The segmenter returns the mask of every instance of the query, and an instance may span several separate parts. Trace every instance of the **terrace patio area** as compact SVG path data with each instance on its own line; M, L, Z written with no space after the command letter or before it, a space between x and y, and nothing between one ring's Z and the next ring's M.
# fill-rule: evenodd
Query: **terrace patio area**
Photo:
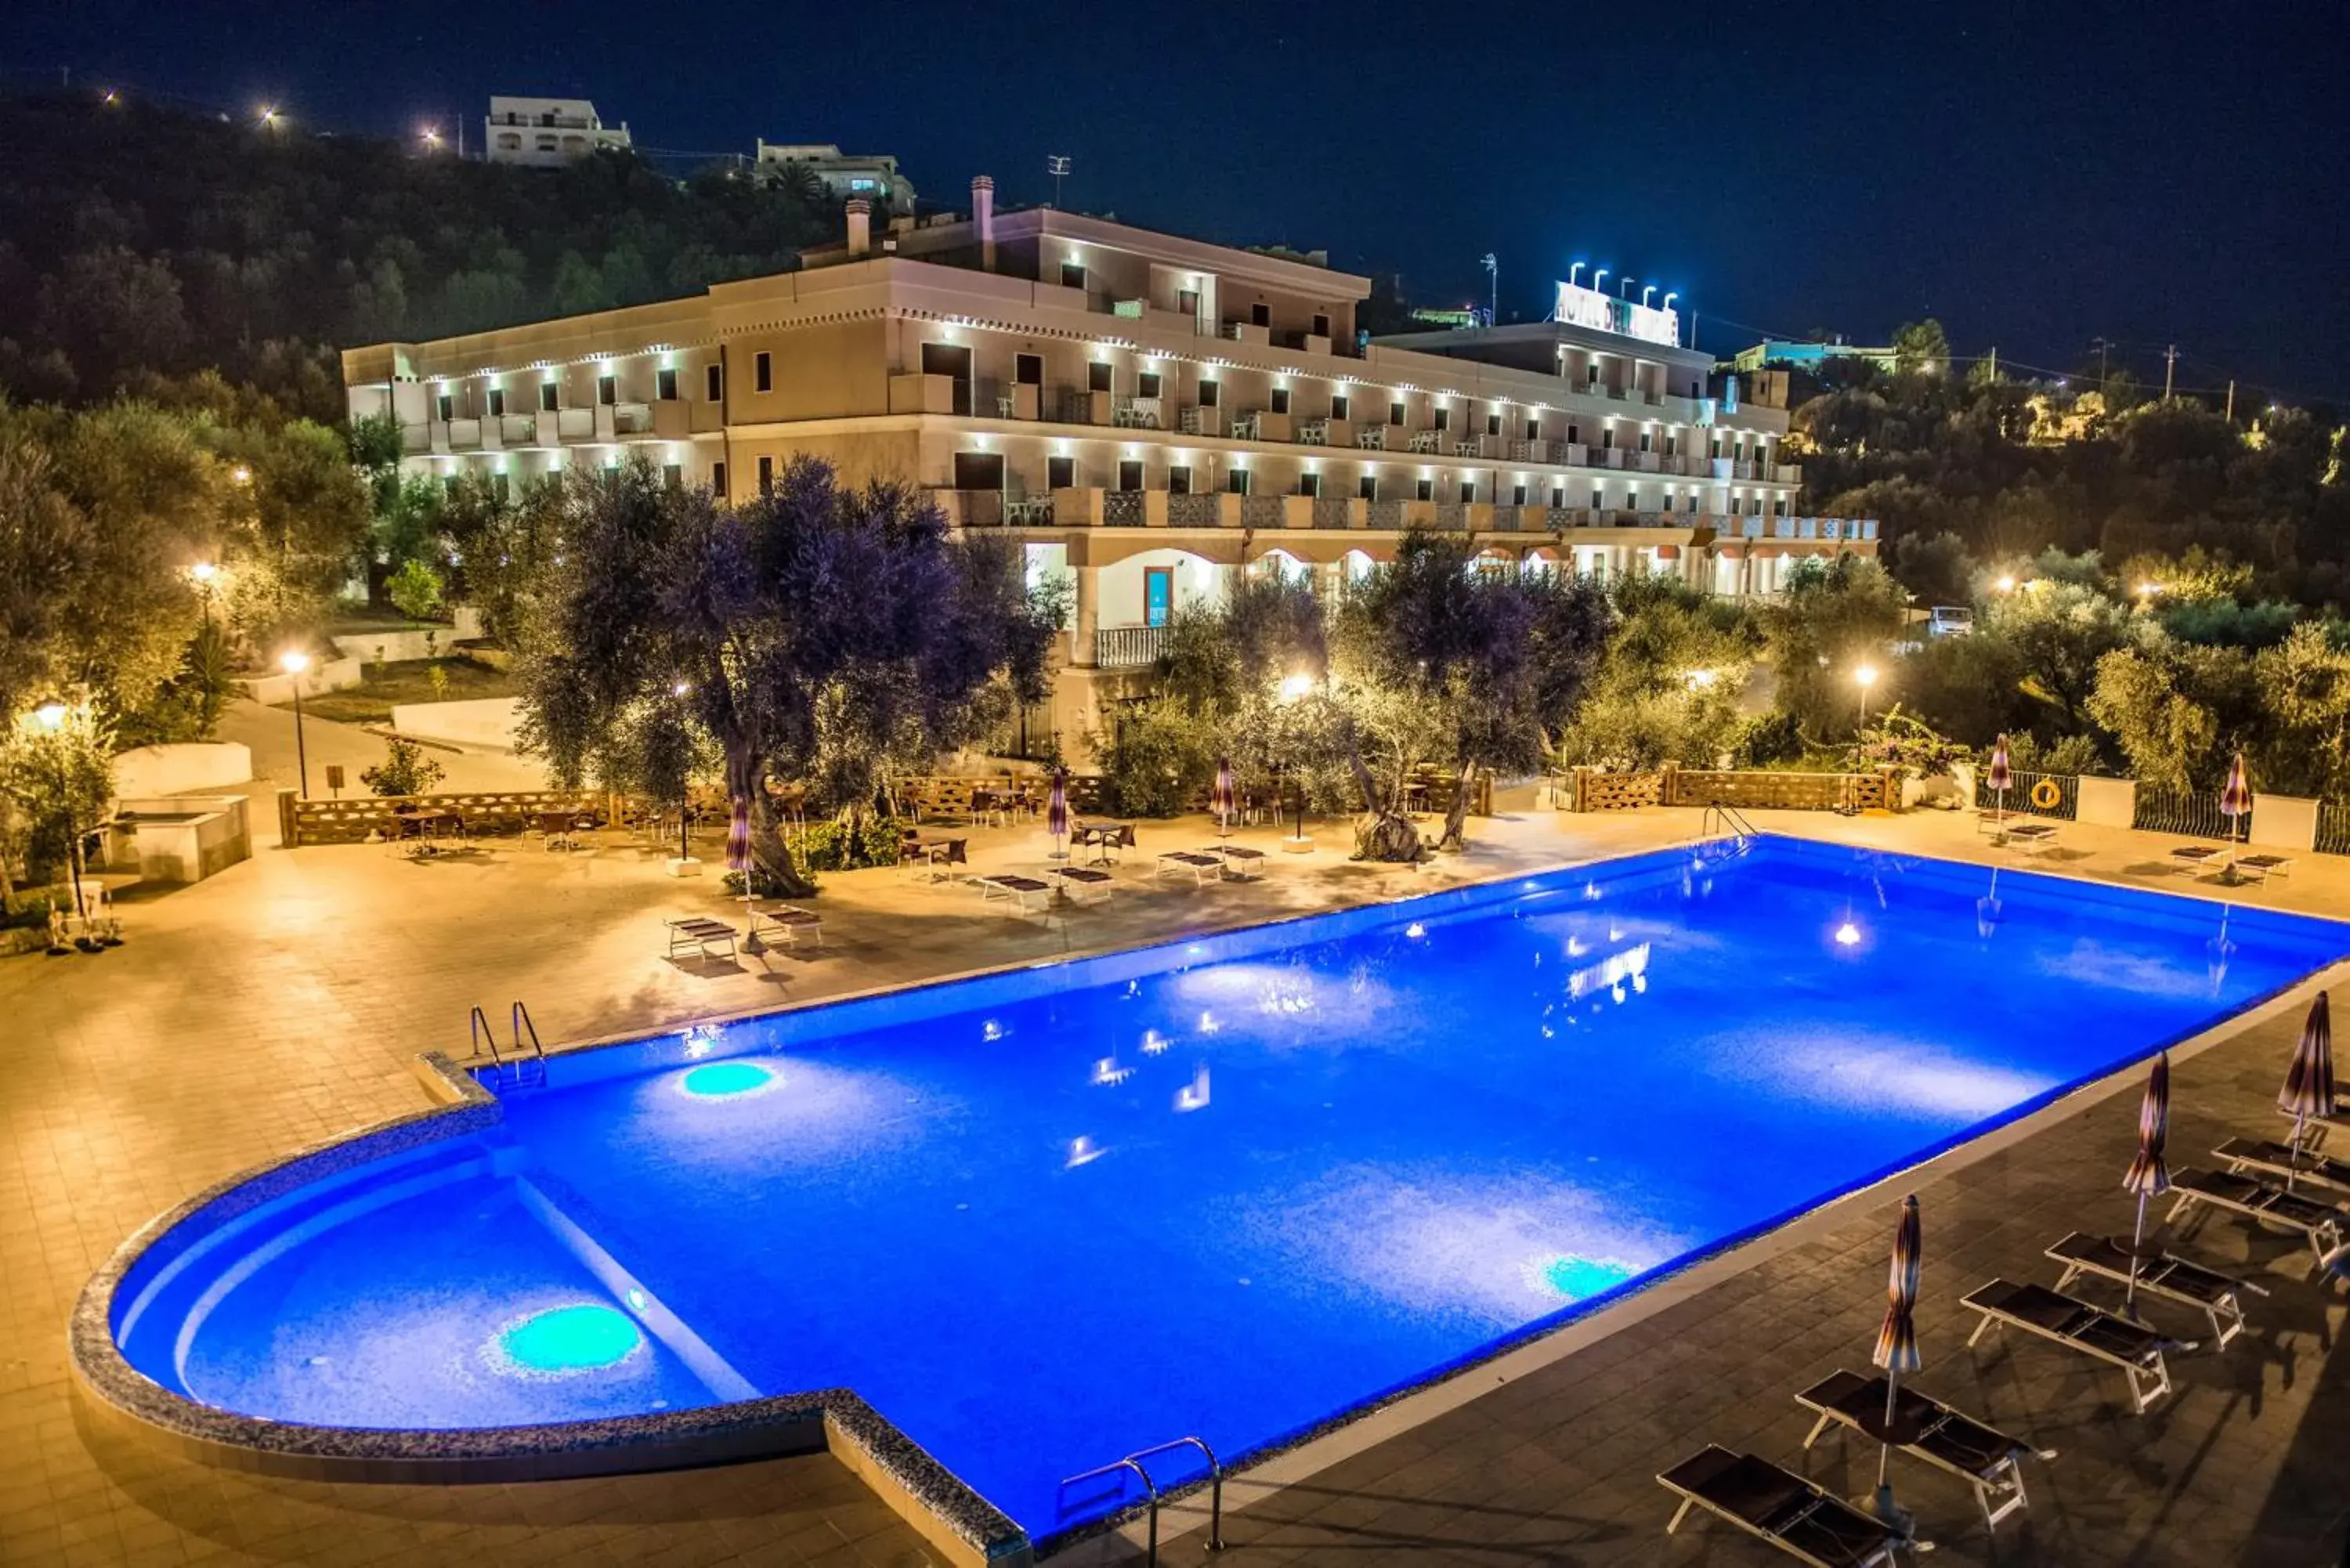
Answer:
M421 1104L408 1060L421 1049L463 1050L465 1009L525 1001L548 1043L626 1034L1074 951L1133 944L1663 845L1697 831L1695 809L1560 816L1509 793L1468 854L1415 870L1347 865L1343 826L1319 824L1314 855L1268 857L1268 877L1249 884L1153 883L1152 854L1210 841L1207 825L1144 823L1108 904L1019 918L962 888L874 870L825 877L823 949L684 964L662 959L661 916L730 913L717 877L669 879L656 855L617 846L570 856L509 840L484 855L414 864L372 846L271 851L184 892L124 902L130 945L103 956L0 962L5 1159L0 1166L0 1561L32 1563L918 1563L931 1551L836 1461L816 1457L690 1472L504 1487L363 1487L261 1478L196 1465L96 1427L80 1409L65 1356L65 1317L88 1275L138 1224L232 1172ZM2310 1281L2307 1248L2214 1220L2194 1250L2221 1267L2248 1266L2273 1293L2229 1351L2177 1357L2178 1395L2135 1418L2107 1380L2029 1343L1968 1352L1958 1295L1992 1275L2052 1279L2040 1249L2069 1230L2127 1225L2118 1179L2135 1137L2137 1075L2085 1094L1333 1436L1227 1489L1235 1561L1766 1564L1774 1553L1699 1520L1668 1541L1659 1471L1710 1440L1794 1465L1809 1419L1792 1395L1839 1366L1864 1367L1883 1298L1885 1251L1901 1192L1918 1192L1928 1220L1921 1386L2062 1453L2027 1473L2033 1501L1991 1545L1963 1490L1910 1466L1896 1475L1947 1563L2334 1564L2350 1522L2341 1458L2350 1409L2342 1295ZM2265 1132L2307 988L2176 1064L2172 1150L2182 1164L2232 1130ZM1757 826L1904 852L2025 864L1955 817L1755 814ZM2033 868L2209 894L2168 873L2154 836L2074 826ZM2350 916L2350 863L2306 857L2288 880L2229 896L2279 908ZM972 868L1034 869L1046 846L1040 826L971 829ZM1825 1440L1813 1473L1857 1491L1874 1456ZM1250 829L1240 841L1270 849L1278 829ZM1176 1560L1200 1552L1191 1533L1166 1548Z

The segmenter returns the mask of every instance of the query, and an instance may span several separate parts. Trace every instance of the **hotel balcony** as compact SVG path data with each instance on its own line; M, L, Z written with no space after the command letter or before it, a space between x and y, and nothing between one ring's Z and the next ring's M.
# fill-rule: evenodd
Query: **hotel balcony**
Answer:
M1154 665L1159 654L1167 629L1163 627L1132 626L1097 628L1095 633L1094 665L1103 669L1137 669Z
M508 413L495 417L494 422L498 432L498 445L504 448L528 447L539 444L537 417L528 413L519 414Z

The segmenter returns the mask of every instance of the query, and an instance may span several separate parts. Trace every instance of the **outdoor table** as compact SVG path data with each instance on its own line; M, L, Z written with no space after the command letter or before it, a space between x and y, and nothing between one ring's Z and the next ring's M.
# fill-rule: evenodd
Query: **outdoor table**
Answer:
M1092 845L1097 852L1090 864L1098 866L1115 863L1114 851L1122 846L1134 846L1137 842L1133 825L1116 823L1095 823L1079 826L1075 831L1072 841L1078 846Z
M457 812L442 808L430 808L395 814L396 819L402 824L412 826L417 836L419 855L433 855L441 852L433 840L443 836L456 836L462 840L463 834L463 819Z
M901 845L901 854L908 863L920 862L926 868L927 872L935 879L956 841L945 838L909 838Z

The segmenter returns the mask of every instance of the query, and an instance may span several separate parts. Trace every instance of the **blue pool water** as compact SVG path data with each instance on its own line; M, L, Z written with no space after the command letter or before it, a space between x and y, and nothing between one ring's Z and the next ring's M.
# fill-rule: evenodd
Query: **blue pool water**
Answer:
M503 1123L277 1199L117 1293L115 1332L133 1366L195 1399L246 1414L340 1426L445 1428L586 1418L847 1386L1035 1534L1052 1533L1107 1503L1058 1493L1059 1478L1188 1432L1232 1455L1280 1440L2104 1075L2350 952L2350 927L2185 899L1765 838L1744 855L1665 853L1481 889L939 987L556 1058L546 1086L508 1095Z

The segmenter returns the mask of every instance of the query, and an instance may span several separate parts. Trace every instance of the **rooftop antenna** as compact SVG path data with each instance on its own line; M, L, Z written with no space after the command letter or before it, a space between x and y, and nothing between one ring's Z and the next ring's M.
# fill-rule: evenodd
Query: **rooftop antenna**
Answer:
M1491 301L1487 324L1489 327L1498 325L1498 261L1494 253L1488 252L1481 259L1481 265L1488 274L1491 284Z
M1046 168L1054 182L1054 206L1057 209L1060 205L1062 182L1072 171L1072 159L1068 154L1052 154L1046 158Z

